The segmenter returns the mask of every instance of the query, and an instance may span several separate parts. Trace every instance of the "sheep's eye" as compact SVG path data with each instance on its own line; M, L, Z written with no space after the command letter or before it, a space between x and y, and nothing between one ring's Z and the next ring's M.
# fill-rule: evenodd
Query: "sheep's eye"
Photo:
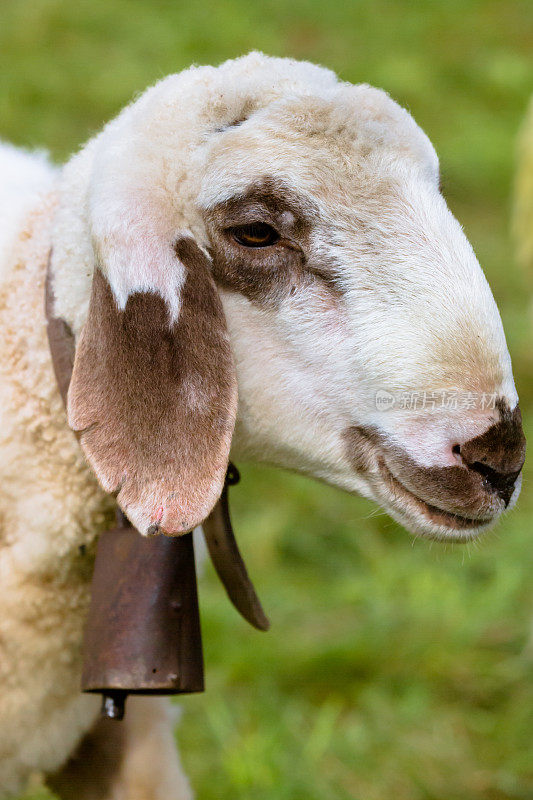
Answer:
M252 248L257 248L270 246L276 243L280 238L276 230L266 223L258 222L253 223L232 228L230 232L235 241L244 246Z

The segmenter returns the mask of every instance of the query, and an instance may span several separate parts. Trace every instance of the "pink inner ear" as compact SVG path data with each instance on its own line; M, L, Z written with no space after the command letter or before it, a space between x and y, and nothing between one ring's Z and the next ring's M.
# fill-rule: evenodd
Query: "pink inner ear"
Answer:
M153 293L137 293L130 297L123 312L118 309L108 282L99 269L95 272L89 313L78 344L68 400L69 421L72 428L80 432L81 445L103 488L117 493L118 502L133 524L145 534L153 524L169 535L190 531L207 516L222 491L236 413L236 380L222 307L204 255L190 238L178 242L177 251L186 270L179 319L172 324L164 299Z

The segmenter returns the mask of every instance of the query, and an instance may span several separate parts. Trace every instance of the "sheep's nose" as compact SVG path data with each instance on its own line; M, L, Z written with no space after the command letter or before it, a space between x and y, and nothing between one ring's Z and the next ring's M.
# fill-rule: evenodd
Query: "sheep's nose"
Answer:
M521 471L525 457L526 442L522 427L521 413L518 404L512 413L505 405L499 404L500 420L489 428L485 433L462 444L454 446L454 452L460 453L463 462L469 469L482 475L486 483L488 489L498 494L507 506L513 493L516 481Z

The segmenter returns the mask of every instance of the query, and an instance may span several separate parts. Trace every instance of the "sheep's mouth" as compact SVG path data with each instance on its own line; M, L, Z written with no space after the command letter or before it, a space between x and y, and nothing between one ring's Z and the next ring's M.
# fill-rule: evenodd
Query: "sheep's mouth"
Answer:
M479 517L475 518L453 513L427 502L415 494L405 486L397 476L393 474L383 458L378 460L379 473L389 492L389 502L391 494L393 507L401 514L412 517L413 511L422 515L424 519L434 527L438 526L441 531L445 528L454 531L463 532L457 538L470 538L494 521L494 517Z
M348 455L353 469L366 478L370 496L384 508L390 516L412 533L434 539L466 541L484 533L497 519L505 506L492 493L488 493L482 483L481 476L473 475L462 466L425 467L414 461L407 452L387 441L384 435L372 427L354 426L345 431L344 436Z

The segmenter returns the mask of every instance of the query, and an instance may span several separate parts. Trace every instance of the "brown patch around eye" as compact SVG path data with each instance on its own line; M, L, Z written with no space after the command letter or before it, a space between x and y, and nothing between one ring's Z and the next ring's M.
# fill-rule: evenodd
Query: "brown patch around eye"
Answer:
M267 178L253 186L245 194L231 199L206 212L205 217L211 240L211 253L213 260L213 274L216 281L223 288L240 293L256 304L270 306L275 305L294 291L294 287L311 281L312 277L305 270L306 253L309 243L310 220L319 212L273 178Z
M294 286L302 283L306 278L302 265L301 253L293 249L282 247L252 247L238 246L223 239L218 241L212 251L213 263L213 275L217 284L223 288L242 294L255 304L269 306L276 305L289 294Z

